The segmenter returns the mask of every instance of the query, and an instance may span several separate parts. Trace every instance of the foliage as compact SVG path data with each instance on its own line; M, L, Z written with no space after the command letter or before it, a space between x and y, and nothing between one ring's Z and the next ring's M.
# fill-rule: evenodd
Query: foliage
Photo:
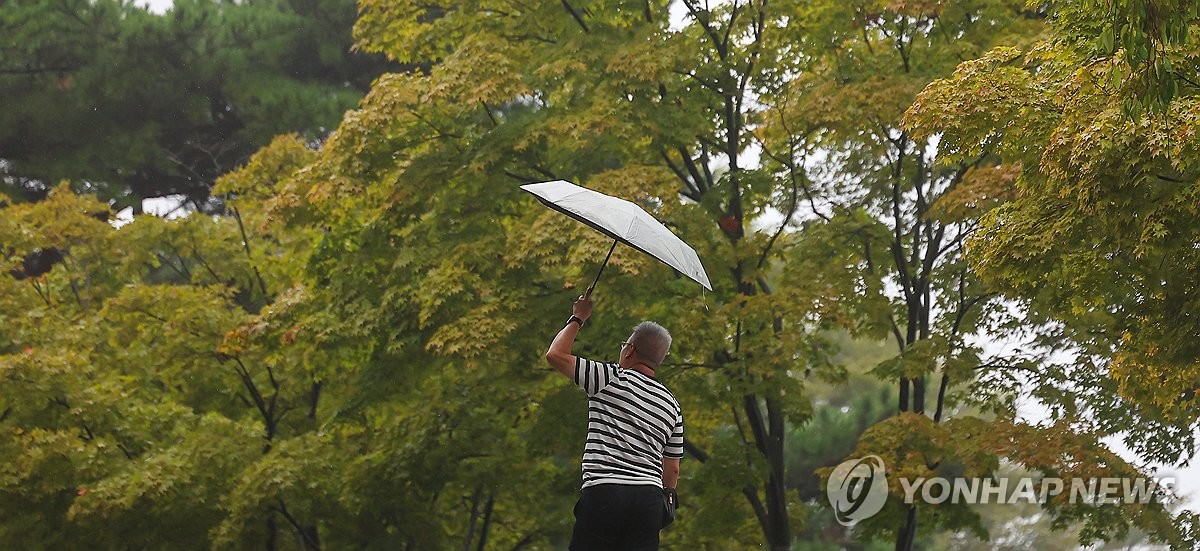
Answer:
M1037 326L1001 302L991 282L977 278L963 259L983 213L1003 212L1032 164L998 163L990 142L958 142L901 127L901 116L931 81L949 76L960 61L994 52L959 71L1005 63L1000 42L1024 47L1043 31L1042 13L1002 0L951 3L733 2L710 7L686 0L682 22L671 22L667 3L467 1L415 4L364 0L355 31L358 47L425 70L383 75L326 140L290 134L276 138L214 187L229 214L168 221L145 217L114 230L105 204L62 184L40 203L3 204L0 243L9 270L0 272L0 541L66 547L559 548L567 541L583 440L585 400L568 382L552 375L540 355L611 242L540 205L517 187L542 178L570 180L636 201L701 252L715 289L711 294L629 247L619 247L596 294L597 310L575 349L584 356L603 359L616 353L631 326L642 319L662 320L675 336L662 378L684 405L689 456L683 466L681 518L663 535L665 548L741 548L762 543L779 550L801 541L823 512L804 502L820 490L808 473L846 456L879 455L900 475L951 471L990 477L1003 463L1043 473L1094 476L1138 472L1100 444L1101 431L1069 410L1054 425L1031 426L1016 419L1014 397L1045 360L1028 354L987 354L980 340ZM854 536L877 547L883 538L903 550L946 530L988 537L978 510L955 504L914 508L894 500ZM1081 541L1120 539L1133 526L1183 547L1188 526L1178 526L1160 506L1082 507L1054 502L1045 508L1055 528L1077 525ZM836 335L887 343L888 353L867 353L875 383L849 374L840 351L854 346ZM32 253L61 249L65 260L37 278L13 273ZM1043 397L1068 394L1082 380L1049 368L1034 390ZM794 440L808 432L843 426L848 434L805 447ZM963 121L980 129L1000 113L973 108ZM822 409L834 404L853 406L853 420ZM1035 76L976 94L1023 89Z
M985 216L970 253L983 277L1030 310L1030 321L1043 327L1041 342L1049 347L1068 350L1078 359L1070 365L1051 365L1032 379L1069 381L1080 396L1040 395L1061 416L1088 410L1101 431L1124 434L1127 443L1148 459L1167 462L1185 461L1194 454L1198 365L1196 299L1198 166L1195 159L1196 86L1188 77L1196 68L1193 3L1132 3L1129 7L1085 3L1056 11L1055 24L1046 38L1025 48L1001 48L960 66L950 78L933 83L907 113L908 121L921 135L940 133L942 147L956 158L986 152L998 155L1016 176L1008 188L1013 199ZM1099 39L1084 38L1086 29L1101 30Z
M809 203L810 217L797 237L794 254L806 260L803 278L828 277L842 285L826 289L826 297L838 297L840 315L851 318L864 336L890 336L901 354L879 363L874 372L881 380L898 382L900 416L871 427L860 441L854 455L879 454L897 477L927 473L945 464L968 465L978 476L991 472L1004 459L1043 472L1061 472L1059 453L1083 461L1076 448L1107 457L1094 426L1070 416L1052 427L1028 426L1016 420L1015 399L1032 377L1037 394L1070 403L1076 379L1036 376L1047 359L1022 351L986 351L979 341L1037 328L1040 320L1025 318L1002 302L989 282L977 278L965 261L964 243L979 232L979 218L1014 197L1008 189L1021 171L1020 165L998 163L984 135L973 141L936 140L929 132L912 132L901 120L923 88L943 74L987 61L960 63L993 50L993 44L1028 45L1038 39L1043 14L1016 2L959 2L951 4L840 5L804 14L793 27L807 31L793 42L824 40L823 47L814 47L782 91L758 99L768 106L759 132L766 166L791 185L793 198ZM863 524L864 533L895 537L897 548L910 549L918 536L940 528L986 534L975 511L950 505L911 507L893 501L880 515ZM1047 507L1057 526L1088 518L1079 535L1082 543L1122 537L1130 522L1175 545L1186 546L1183 534L1162 528L1171 516L1159 505L1142 512L1076 511ZM1023 80L997 78L981 89L962 93L957 104L921 112L930 118L944 117L966 126L993 119L1011 126L1034 124L1004 102L989 103L987 99L1022 85ZM1012 434L1037 434L1048 458L1030 456L1017 445L989 445L983 437L1016 438ZM1133 473L1128 463L1105 460L1101 463ZM1010 244L995 253L1010 256L1024 248ZM900 496L897 480L891 479L893 496Z
M179 0L166 15L152 14L132 2L76 0L65 1L21 0L0 6L0 91L8 106L0 116L0 153L3 188L15 198L40 198L58 179L76 180L77 187L140 211L142 198L179 193L202 204L217 177L239 165L278 133L301 132L310 140L321 140L387 66L379 57L349 52L355 3L347 0L255 0L233 3L204 0Z
M1189 0L1131 0L1110 2L1050 3L1050 14L1056 24L1055 42L1077 59L1108 66L1103 70L1109 86L1125 88L1120 104L1124 114L1136 119L1146 112L1160 114L1165 112L1184 87L1197 87L1188 75L1193 74L1194 63L1185 52L1194 49L1195 40L1192 29L1200 13L1200 3Z
M263 434L238 399L231 362L215 353L225 333L251 317L233 304L234 290L224 282L247 281L249 259L239 254L226 223L198 217L172 225L147 217L118 231L93 216L108 208L90 197L73 195L65 185L55 189L44 202L6 207L3 220L17 222L0 230L0 240L10 244L5 260L18 259L34 247L51 245L66 251L66 262L36 279L3 278L5 322L0 360L4 375L2 406L6 446L3 490L6 521L0 539L12 545L35 544L66 548L85 540L91 545L189 546L205 538L207 529L222 517L219 505L231 478L262 446ZM158 523L163 530L145 531L146 522Z

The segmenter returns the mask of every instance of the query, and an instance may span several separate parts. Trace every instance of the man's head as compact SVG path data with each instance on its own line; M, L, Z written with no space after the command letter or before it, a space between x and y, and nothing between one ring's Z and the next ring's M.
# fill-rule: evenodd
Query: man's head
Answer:
M668 352L672 339L668 331L659 324L649 321L645 321L635 326L627 342L622 348L619 361L619 365L624 368L630 368L638 363L642 363L655 370L660 366Z

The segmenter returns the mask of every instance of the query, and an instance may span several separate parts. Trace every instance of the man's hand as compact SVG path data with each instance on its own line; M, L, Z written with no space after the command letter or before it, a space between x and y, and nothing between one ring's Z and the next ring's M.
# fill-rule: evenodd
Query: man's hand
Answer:
M593 303L590 299L580 296L574 304L572 308L573 315L586 322L592 313Z
M577 358L572 352L574 340L583 323L575 323L572 318L560 331L555 337L545 355L548 362L558 371L568 378L574 380ZM591 316L593 302L584 296L580 296L572 307L573 316L585 322Z

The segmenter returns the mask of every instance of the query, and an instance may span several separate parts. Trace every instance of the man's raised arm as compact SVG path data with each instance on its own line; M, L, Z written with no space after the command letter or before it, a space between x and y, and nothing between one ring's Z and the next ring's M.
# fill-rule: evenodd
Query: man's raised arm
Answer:
M573 305L571 318L555 337L545 355L548 362L558 371L574 382L577 358L572 352L573 345L579 330L591 315L592 307L592 300L581 297Z

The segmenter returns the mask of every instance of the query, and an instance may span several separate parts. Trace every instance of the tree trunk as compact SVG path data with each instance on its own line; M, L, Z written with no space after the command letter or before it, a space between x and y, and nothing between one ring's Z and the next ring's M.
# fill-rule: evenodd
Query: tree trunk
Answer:
M275 551L277 548L277 528L275 520L275 514L271 513L266 521L267 527L267 536L266 549L269 551Z
M307 549L320 550L321 548L318 529L316 525L311 525L303 527L302 531L302 538Z
M480 534L476 551L484 551L486 544L494 506L494 495L489 494L484 510L482 526L480 530Z
M896 551L911 551L913 548L917 526L916 506L910 505L907 508L906 518L904 527L897 533L897 538L895 548Z
M745 395L743 408L748 418L757 448L766 460L769 467L769 475L765 487L765 504L757 504L756 511L759 515L769 548L774 551L789 550L791 545L791 537L787 506L787 494L784 457L784 422L782 408L774 397L765 398L766 412L765 422L757 395ZM748 492L747 497L757 499L757 491L752 494ZM752 499L752 505L756 505Z
M480 499L482 492L482 485L476 487L476 489L472 498L472 506L466 534L462 547L463 551L469 551L474 538L474 534L479 517L480 511Z

